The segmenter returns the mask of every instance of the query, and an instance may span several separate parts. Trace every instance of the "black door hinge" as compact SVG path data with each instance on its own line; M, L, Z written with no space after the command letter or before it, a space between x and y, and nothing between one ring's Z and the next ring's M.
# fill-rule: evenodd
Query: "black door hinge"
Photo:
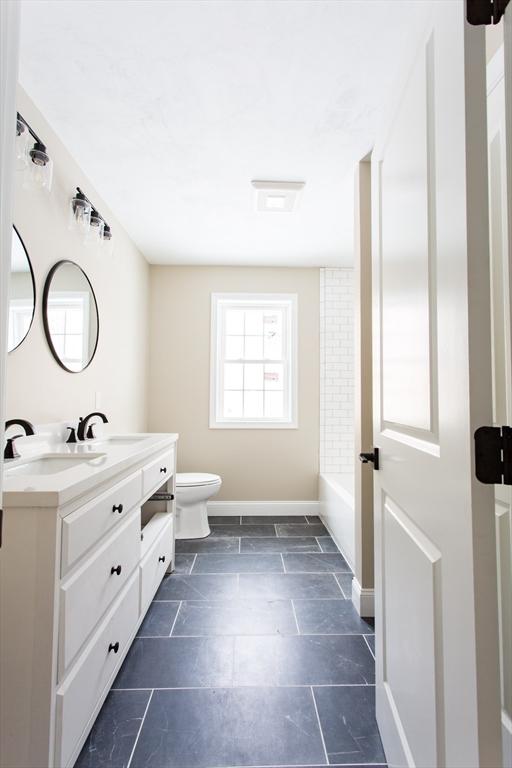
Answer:
M475 431L475 469L477 479L483 483L512 485L512 428L507 426L501 427L481 427Z
M499 23L510 0L466 0L466 17L468 22L473 25L495 25Z

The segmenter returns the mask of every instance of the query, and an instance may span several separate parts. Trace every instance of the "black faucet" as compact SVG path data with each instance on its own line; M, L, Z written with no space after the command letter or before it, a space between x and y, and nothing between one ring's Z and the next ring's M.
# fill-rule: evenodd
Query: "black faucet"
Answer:
M95 417L99 417L104 423L108 423L108 419L106 415L100 412L93 412L88 415L84 418L80 418L77 430L77 436L79 441L83 441L86 439L90 439L94 437L91 426L88 431L87 429L88 423L91 418Z
M19 434L7 439L6 445L4 451L4 460L9 460L19 458L19 454L16 448L14 441L18 438L24 436ZM12 426L16 425L23 428L26 436L33 435L35 434L34 426L29 421L22 419L12 419L5 422L5 430Z

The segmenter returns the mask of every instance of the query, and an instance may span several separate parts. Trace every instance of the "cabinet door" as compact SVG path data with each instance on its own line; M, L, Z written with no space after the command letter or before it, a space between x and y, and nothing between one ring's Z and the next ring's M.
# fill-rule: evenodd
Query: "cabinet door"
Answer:
M140 511L136 510L130 517L77 571L62 583L61 588L59 656L59 680L104 613L126 583L138 565L140 558Z

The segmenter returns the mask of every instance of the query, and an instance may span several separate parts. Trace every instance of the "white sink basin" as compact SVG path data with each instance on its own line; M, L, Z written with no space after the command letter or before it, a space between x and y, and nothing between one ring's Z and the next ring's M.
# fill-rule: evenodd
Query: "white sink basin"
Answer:
M33 476L50 475L60 473L93 460L104 457L107 454L101 453L88 453L83 455L44 455L10 467L4 464L5 474L8 476Z
M100 445L109 444L113 446L129 446L140 442L148 439L148 435L142 435L140 436L113 436L104 438L100 438L90 442L94 445Z

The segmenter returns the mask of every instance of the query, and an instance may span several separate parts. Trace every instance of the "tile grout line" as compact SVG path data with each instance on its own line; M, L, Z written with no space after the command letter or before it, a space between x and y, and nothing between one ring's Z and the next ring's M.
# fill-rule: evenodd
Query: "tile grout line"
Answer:
M206 686L181 686L167 687L163 686L152 689L146 687L136 688L116 688L110 689L114 692L126 692L146 690L159 691L192 690L210 690L229 689L227 690L253 688L262 689L311 689L313 686L308 682L303 684L275 685L262 684L258 685L242 685L236 684L228 685ZM316 688L376 688L376 683L318 683L313 685Z
M311 571L283 571L260 570L258 571L214 571L210 572L196 571L194 573L186 574L173 574L177 577L202 576L226 576L239 574L252 575L271 575L276 576L281 575L333 575L335 578L337 574L344 575L353 575L351 571L335 571L337 572L323 570ZM295 554L293 553L273 553L273 554L282 556L284 554ZM344 592L338 582L336 582L342 592ZM256 555L259 553L253 553Z
M335 573L333 574L336 582L342 594L344 599L348 599L337 577L337 574Z
M295 608L293 599L290 600L293 614L297 629L297 635L301 635Z
M329 766L329 757L327 751L323 732L319 715L316 700L314 694L313 687L309 685L313 701L314 707L316 714L323 747L326 760L326 765Z
M178 616L179 613L182 606L183 601L180 601L172 626L168 637L170 638L174 629Z
M374 660L375 662L376 660L376 658L374 653L367 639L367 635L363 635L364 640L365 638L366 645L367 645L372 656Z
M151 701L154 693L154 689L150 689L151 691L140 725L128 762L126 768L130 768L130 767L135 751L142 729L149 707ZM141 690L139 689L133 689L136 690Z
M284 560L283 553L280 553L280 555L282 563L283 569L283 573L285 574L287 573L285 564Z
M269 633L244 633L236 632L223 634L221 633L215 633L168 635L137 635L136 639L142 639L146 640L151 639L159 640L164 639L182 639L219 638L238 638L243 639L268 638L276 639L302 637L300 638L315 637L340 638L341 637L361 637L365 638L373 635L373 633L363 634L359 632L338 632L334 633L318 632L309 632L301 633L299 630L298 634L293 634L277 632ZM204 602L202 601L182 601L185 602ZM288 600L281 600L281 602L288 602Z
M293 599L288 596L265 595L261 596L249 594L238 598L241 600L258 600L270 602L283 601ZM201 598L194 597L190 598L184 598L183 602L228 602L234 598L231 596L218 598L213 597ZM319 601L346 600L346 598L329 596L330 597L298 597L292 598L297 601ZM179 599L155 599L151 602L156 603L172 603L181 602ZM231 573L227 575L237 576L239 581L240 575L248 575L246 574ZM284 575L280 573L270 575ZM261 574L247 574L250 575L263 575ZM373 631L367 634L375 634Z

